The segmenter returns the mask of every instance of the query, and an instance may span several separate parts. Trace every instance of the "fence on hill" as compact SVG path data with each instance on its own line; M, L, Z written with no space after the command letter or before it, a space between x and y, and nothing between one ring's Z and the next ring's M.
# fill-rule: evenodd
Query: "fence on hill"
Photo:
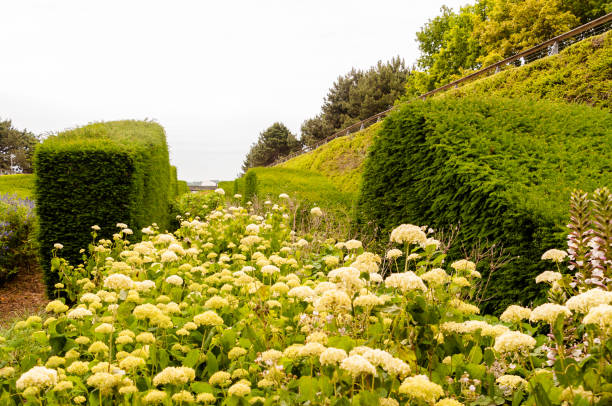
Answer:
M504 67L509 65L522 66L544 57L556 54L576 42L606 32L612 28L612 12L601 17L514 55L501 61L495 63L415 98L415 99L424 99L437 93L442 92L481 77L499 72ZM328 137L312 145L301 150L279 158L268 166L275 166L305 153L312 151L338 137L347 135L364 129L372 124L378 122L399 106L392 107L336 132Z

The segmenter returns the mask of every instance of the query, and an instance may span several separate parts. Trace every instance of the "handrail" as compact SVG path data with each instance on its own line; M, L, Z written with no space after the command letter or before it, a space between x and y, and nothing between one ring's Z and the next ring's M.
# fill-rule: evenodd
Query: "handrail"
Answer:
M440 87L423 94L410 101L404 103L409 103L414 100L419 99L424 99L435 94L446 90L450 88L456 88L460 84L485 74L493 70L497 71L503 66L552 47L558 51L558 44L562 41L576 36L590 30L608 23L612 22L612 12L571 30L516 54L501 61L495 63ZM347 135L353 132L356 128L363 129L371 124L374 120L378 121L397 108L399 104L367 118L336 132L311 146L279 158L267 166L275 166L295 157L314 150L323 145L340 136Z

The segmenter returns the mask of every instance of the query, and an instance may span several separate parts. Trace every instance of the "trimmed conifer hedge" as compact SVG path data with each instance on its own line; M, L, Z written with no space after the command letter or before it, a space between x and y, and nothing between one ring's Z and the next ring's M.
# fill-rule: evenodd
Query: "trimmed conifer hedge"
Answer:
M493 298L484 304L485 310L498 313L513 301L527 303L541 299L540 290L532 280L541 270L552 269L551 264L540 260L542 253L551 248L564 248L570 192L577 187L590 192L599 187L612 185L612 117L608 112L592 107L554 102L487 97L458 99L435 99L406 105L386 119L371 148L365 166L359 200L359 222L378 226L384 236L398 224L409 223L439 228L460 224L460 233L449 256L457 258L460 254L458 247L474 245L478 240L502 243L510 255L517 257L511 263L495 273L484 296Z
M35 155L36 180L35 185L36 205L40 226L39 239L46 286L50 297L58 278L50 269L51 252L55 243L64 244L60 255L75 264L79 259L79 249L86 248L91 241L91 226L96 225L102 228L98 235L108 238L118 231L116 224L120 222L128 225L138 237L141 228L155 222L163 229L169 224L169 201L176 193L176 183L173 179L169 162L169 156L164 129L157 123L127 120L92 124L49 137L37 149Z

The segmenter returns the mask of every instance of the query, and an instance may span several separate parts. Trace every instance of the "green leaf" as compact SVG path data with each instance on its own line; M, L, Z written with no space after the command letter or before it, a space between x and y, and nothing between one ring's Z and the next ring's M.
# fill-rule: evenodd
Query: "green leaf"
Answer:
M200 354L200 350L198 349L191 349L185 357L183 361L183 365L191 368L195 368L195 367L198 363Z
M216 358L212 351L207 352L207 364L206 369L208 374L211 375L219 370L218 367L218 363Z

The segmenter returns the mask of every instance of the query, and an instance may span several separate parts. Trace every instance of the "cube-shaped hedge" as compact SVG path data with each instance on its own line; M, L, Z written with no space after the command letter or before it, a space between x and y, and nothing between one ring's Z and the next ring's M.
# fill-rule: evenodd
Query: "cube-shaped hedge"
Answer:
M48 292L52 292L58 276L50 271L51 252L55 243L63 244L61 255L72 263L78 262L80 248L87 248L91 240L91 226L96 225L102 228L98 235L108 238L118 231L117 222L125 223L138 235L141 228L155 222L162 228L167 226L169 219L169 202L175 196L176 183L171 174L168 149L164 129L156 123L139 121L118 121L92 124L49 137L40 145L35 154L36 186L36 203L40 226L40 236L41 256Z

